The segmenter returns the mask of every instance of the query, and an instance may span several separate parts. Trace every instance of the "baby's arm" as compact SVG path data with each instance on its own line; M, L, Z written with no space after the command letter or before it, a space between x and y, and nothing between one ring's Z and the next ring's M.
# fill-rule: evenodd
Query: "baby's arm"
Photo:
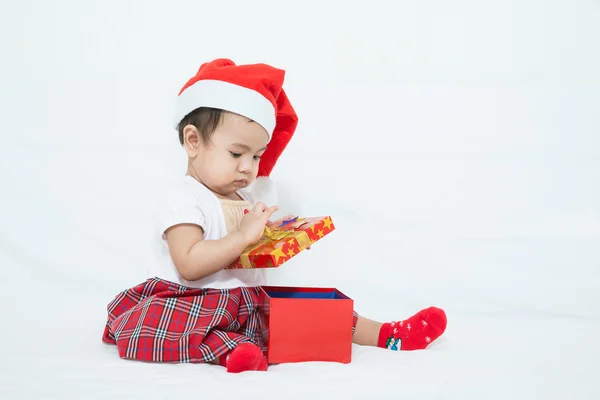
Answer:
M244 249L249 245L257 241L261 237L269 217L276 211L277 207L267 208L264 204L259 202L242 220L239 230L230 233L221 239L217 240L203 240L203 229L196 225L186 224L175 225L166 231L166 235L170 254L174 264L182 278L189 281L202 279L224 268L240 256Z
M249 243L241 231L235 231L219 240L203 240L203 229L196 225L182 224L169 228L166 233L170 256L181 277L189 281L195 281L206 277L220 270L235 260L242 252Z

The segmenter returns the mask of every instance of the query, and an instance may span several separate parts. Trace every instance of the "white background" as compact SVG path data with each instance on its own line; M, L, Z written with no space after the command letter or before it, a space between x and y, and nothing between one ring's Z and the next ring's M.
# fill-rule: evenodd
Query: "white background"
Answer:
M449 1L290 2L274 1L63 1L19 0L0 4L0 183L0 263L2 275L0 398L162 398L179 395L224 398L260 393L262 397L325 397L325 387L346 398L598 398L600 391L591 379L598 374L600 311L600 2L591 0ZM355 347L352 365L320 364L279 365L266 374L228 375L219 367L191 365L151 365L119 360L115 349L100 342L107 304L117 292L144 280L154 199L171 179L184 173L186 161L170 123L172 101L180 88L204 61L226 56L238 63L266 62L287 70L286 90L301 119L296 134L271 176L280 184L283 211L307 215L331 215L338 229L328 237L271 274L272 283L336 287L355 299L357 311L379 320L402 319L431 304L444 308L449 316L448 333L426 352L398 353Z

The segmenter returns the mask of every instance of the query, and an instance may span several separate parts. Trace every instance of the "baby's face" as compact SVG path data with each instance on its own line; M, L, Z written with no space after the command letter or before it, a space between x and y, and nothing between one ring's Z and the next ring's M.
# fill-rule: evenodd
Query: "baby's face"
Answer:
M198 157L193 161L194 169L203 183L214 192L223 196L228 196L245 187L254 181L257 175L260 158L266 148L268 141L268 135L265 129L259 124L239 115L230 113L224 113L222 124L216 129L209 144L203 145Z

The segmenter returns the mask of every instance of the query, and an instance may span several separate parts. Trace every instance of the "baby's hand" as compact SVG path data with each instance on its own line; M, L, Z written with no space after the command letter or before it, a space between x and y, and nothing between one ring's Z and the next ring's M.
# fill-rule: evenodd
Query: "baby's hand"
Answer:
M239 229L244 235L249 244L255 243L257 241L262 237L266 225L273 213L277 211L280 207L276 206L268 207L262 202L257 202L253 208L243 216Z
M285 221L288 220L292 219L297 217L297 215L289 214L275 221L267 221L267 225L269 228L278 226Z

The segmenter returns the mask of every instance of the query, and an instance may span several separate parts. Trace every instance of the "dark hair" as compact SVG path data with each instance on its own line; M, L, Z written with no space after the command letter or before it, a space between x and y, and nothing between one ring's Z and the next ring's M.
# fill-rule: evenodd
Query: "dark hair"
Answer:
M205 145L209 142L212 135L221 123L223 118L224 110L206 107L200 107L189 113L182 119L178 125L178 131L180 144L183 145L184 142L183 131L186 125L192 125L196 127L200 133L202 139Z

